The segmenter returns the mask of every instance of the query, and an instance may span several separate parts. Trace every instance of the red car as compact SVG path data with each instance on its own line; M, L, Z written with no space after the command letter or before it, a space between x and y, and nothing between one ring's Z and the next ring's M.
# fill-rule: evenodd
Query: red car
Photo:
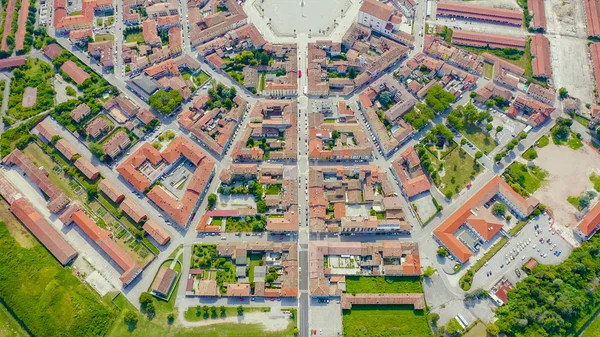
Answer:
M301 78L302 74L301 70L298 70L298 77Z

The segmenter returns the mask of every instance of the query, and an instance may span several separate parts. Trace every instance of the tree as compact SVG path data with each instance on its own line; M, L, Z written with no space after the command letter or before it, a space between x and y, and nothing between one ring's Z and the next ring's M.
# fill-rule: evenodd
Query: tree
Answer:
M438 313L432 312L428 315L431 323L434 327L437 327L437 322L438 322L440 317Z
M384 108L384 110L387 110L388 107L392 105L394 101L393 100L392 94L388 91L384 91L384 92L380 94L378 99L380 103Z
M97 157L101 159L103 158L105 154L103 149L101 145L95 142L90 142L88 145L90 152L96 156Z
M489 109L493 107L497 103L492 99L485 101L486 108Z
M165 115L172 113L175 109L181 105L183 98L180 93L176 90L171 90L168 92L162 89L161 89L149 97L149 105L160 113Z
M447 199L451 199L454 194L451 190L447 190L444 194Z
M562 86L559 90L559 97L562 99L564 99L568 97L569 95L567 89L563 87Z
M226 316L226 307L224 306L220 306L219 311L220 309L220 314L222 317Z
M472 98L473 99L477 97L477 93L475 91L471 91L469 95L471 99Z
M56 144L62 137L58 135L54 135L53 137L52 135L51 142L52 144Z
M448 251L447 248L443 247L440 247L437 251L437 255L441 257L446 257L448 255Z
M493 336L497 336L498 335L500 331L497 325L493 323L490 323L486 328L487 333Z
M244 310L244 309L241 305L237 307L237 310L238 316L243 316Z
M217 199L217 195L213 193L209 194L207 199L208 201L208 209L213 209L216 203Z
M350 69L348 73L348 77L351 79L357 78L355 77L358 75L356 69L354 67L350 67Z
M96 185L91 185L86 188L86 192L89 200L90 200L98 194L98 186Z
M260 213L265 213L267 210L267 205L265 201L262 200L257 202L257 211Z
M485 129L486 127L486 131L491 132L489 131L493 130L493 125L491 123L487 123Z
M173 324L173 323L175 319L175 314L173 313L169 313L167 316L168 325L169 324Z
M424 277L428 277L432 276L435 272L436 271L432 266L428 266L424 272L424 274L423 272Z
M506 206L505 204L500 202L497 202L493 205L492 210L493 214L497 215L498 216L503 216L506 212Z
M338 139L340 136L340 132L337 130L333 130L332 133L332 138L334 139Z
M503 130L503 126L497 126L496 129L497 134L498 133L502 131Z
M478 159L480 159L483 155L484 154L480 151L477 151L475 154L475 158Z
M457 335L461 330L462 332L462 327L455 317L453 318L448 322L447 327L447 333L451 335Z
M138 315L133 311L129 309L124 309L123 312L124 321L127 325L131 326L135 326L138 323L139 319Z
M148 304L147 302L145 309L146 313L150 316L153 316L156 312L156 311L155 307L154 302L149 302Z
M144 310L147 304L153 302L154 298L153 295L148 292L142 292L140 295L139 300L141 308Z

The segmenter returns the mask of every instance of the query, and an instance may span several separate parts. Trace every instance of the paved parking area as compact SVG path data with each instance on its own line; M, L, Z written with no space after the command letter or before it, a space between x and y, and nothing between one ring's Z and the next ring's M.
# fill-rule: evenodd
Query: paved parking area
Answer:
M329 300L329 303L320 303L315 299L310 299L310 309L309 326L311 330L317 330L316 336L320 336L331 337L340 335L343 331L343 323L341 305L335 300Z
M508 243L482 268L477 272L474 278L472 289L482 288L487 289L504 277L514 283L523 279L526 275L521 270L521 277L517 277L514 269L519 269L533 256L540 264L557 264L565 260L572 250L570 244L563 239L559 234L550 230L550 225L551 221L548 215L541 215L523 228L517 236L510 239ZM560 257L553 254L557 251L561 251ZM513 261L506 262L512 255ZM534 229L535 225L539 225L539 230ZM538 241L543 238L544 240L543 244ZM492 272L492 276L487 276L488 272ZM545 242L549 239L550 243Z
M416 212L419 216L422 222L425 222L432 216L437 212L437 210L433 202L433 197L429 191L418 196L411 200L411 204L416 205Z

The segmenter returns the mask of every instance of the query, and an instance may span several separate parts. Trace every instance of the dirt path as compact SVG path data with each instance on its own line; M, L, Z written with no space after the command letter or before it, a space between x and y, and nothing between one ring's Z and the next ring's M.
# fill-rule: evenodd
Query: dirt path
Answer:
M178 324L184 327L192 327L205 326L223 323L261 324L264 326L266 331L278 331L285 330L288 326L290 322L289 315L283 313L278 311L276 312L257 312L247 313L242 316L232 316L224 318L210 319L194 322L186 321L184 317L184 312L180 310Z

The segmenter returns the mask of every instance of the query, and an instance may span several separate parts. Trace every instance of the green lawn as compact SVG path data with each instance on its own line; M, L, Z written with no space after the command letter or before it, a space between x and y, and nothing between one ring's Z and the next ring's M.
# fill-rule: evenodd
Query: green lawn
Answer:
M571 132L571 135L567 141L567 146L574 150L578 150L579 148L583 147L583 143L582 142L577 136L578 135L573 132Z
M586 128L587 128L590 121L584 117L580 115L576 114L571 114L572 118L577 122Z
M190 321L192 322L197 321L201 321L211 319L215 319L225 317L233 317L238 316L237 307L231 307L229 306L225 307L225 315L221 314L220 308L221 307L217 306L217 312L215 316L211 314L207 314L202 310L202 306L195 307L191 307L184 313L184 317L186 321ZM270 312L272 308L268 307L244 307L244 313L259 312Z
M374 276L346 276L347 293L353 294L362 293L422 293L423 291L422 285L419 277L396 277Z
M355 305L352 309L343 311L343 336L348 337L379 336L388 336L400 337L402 336L411 337L432 336L424 311L420 310L416 311L410 306L363 305Z
M251 285L254 281L254 267L262 265L261 264L264 254L250 254L249 257L250 261L249 265L248 278Z
M461 130L466 139L470 141L474 145L481 151L486 154L491 152L498 144L488 133L484 132L481 128L474 124L468 123L470 124L465 124L464 130Z
M206 83L206 82L210 80L210 76L205 72L201 70L200 71L194 78L194 81L197 86L199 87Z
M174 324L169 324L167 319L168 313L176 313L177 310L174 305L176 296L172 296L170 302L162 301L155 301L156 312L156 316L150 319L138 312L139 318L139 322L134 327L130 327L124 323L122 311L119 315L106 337L162 337L166 336L187 337L250 337L258 336L265 337L290 337L294 336L293 331L296 325L295 317L284 331L270 332L264 331L263 325L259 324L249 324L225 323L193 328L183 328L175 322ZM124 308L137 311L130 303L125 301Z
M108 41L114 41L114 36L111 34L99 34L95 35L95 41L97 42L110 40Z
M464 188L471 180L471 175L476 176L481 171L481 167L475 168L475 159L469 155L462 148L457 148L450 152L441 162L443 163L445 175L435 180L438 185L443 184L442 193L446 194L448 192L455 194ZM441 161L437 161L439 167Z
M579 211L583 210L582 209L582 207L580 205L580 196L569 196L568 198L567 196L567 201L572 205Z
M56 260L43 246L37 243L32 249L25 249L18 245L8 231L4 223L0 223L0 281L0 297L3 301L35 336L104 336L115 318L116 313L114 307L110 307L103 303L91 288L84 284L72 274L71 269L62 267Z
M128 34L125 38L125 39L127 43L132 42L137 42L142 43L144 42L144 38L142 33L141 32L139 33Z
M581 337L596 337L600 336L600 316L594 319L594 320L580 336Z
M0 303L0 337L25 337L30 335L23 329L2 303Z
M547 135L543 135L545 136L540 137L537 142L537 146L540 148L542 148L548 145L549 143L549 137Z
M589 178L592 183L593 183L594 187L594 189L598 192L600 192L600 175L595 174L597 173L592 173Z
M493 75L493 65L487 62L484 62L483 65L483 73L484 77L489 78L487 79L492 79Z
M268 185L265 192L268 195L277 195L281 194L281 185Z
M516 161L505 170L504 175L507 181L511 186L516 187L515 191L525 196L534 193L542 184L548 174L547 172L536 166L529 167Z
M532 160L537 158L537 152L534 147L532 147L528 149L523 153L523 158L527 160Z

